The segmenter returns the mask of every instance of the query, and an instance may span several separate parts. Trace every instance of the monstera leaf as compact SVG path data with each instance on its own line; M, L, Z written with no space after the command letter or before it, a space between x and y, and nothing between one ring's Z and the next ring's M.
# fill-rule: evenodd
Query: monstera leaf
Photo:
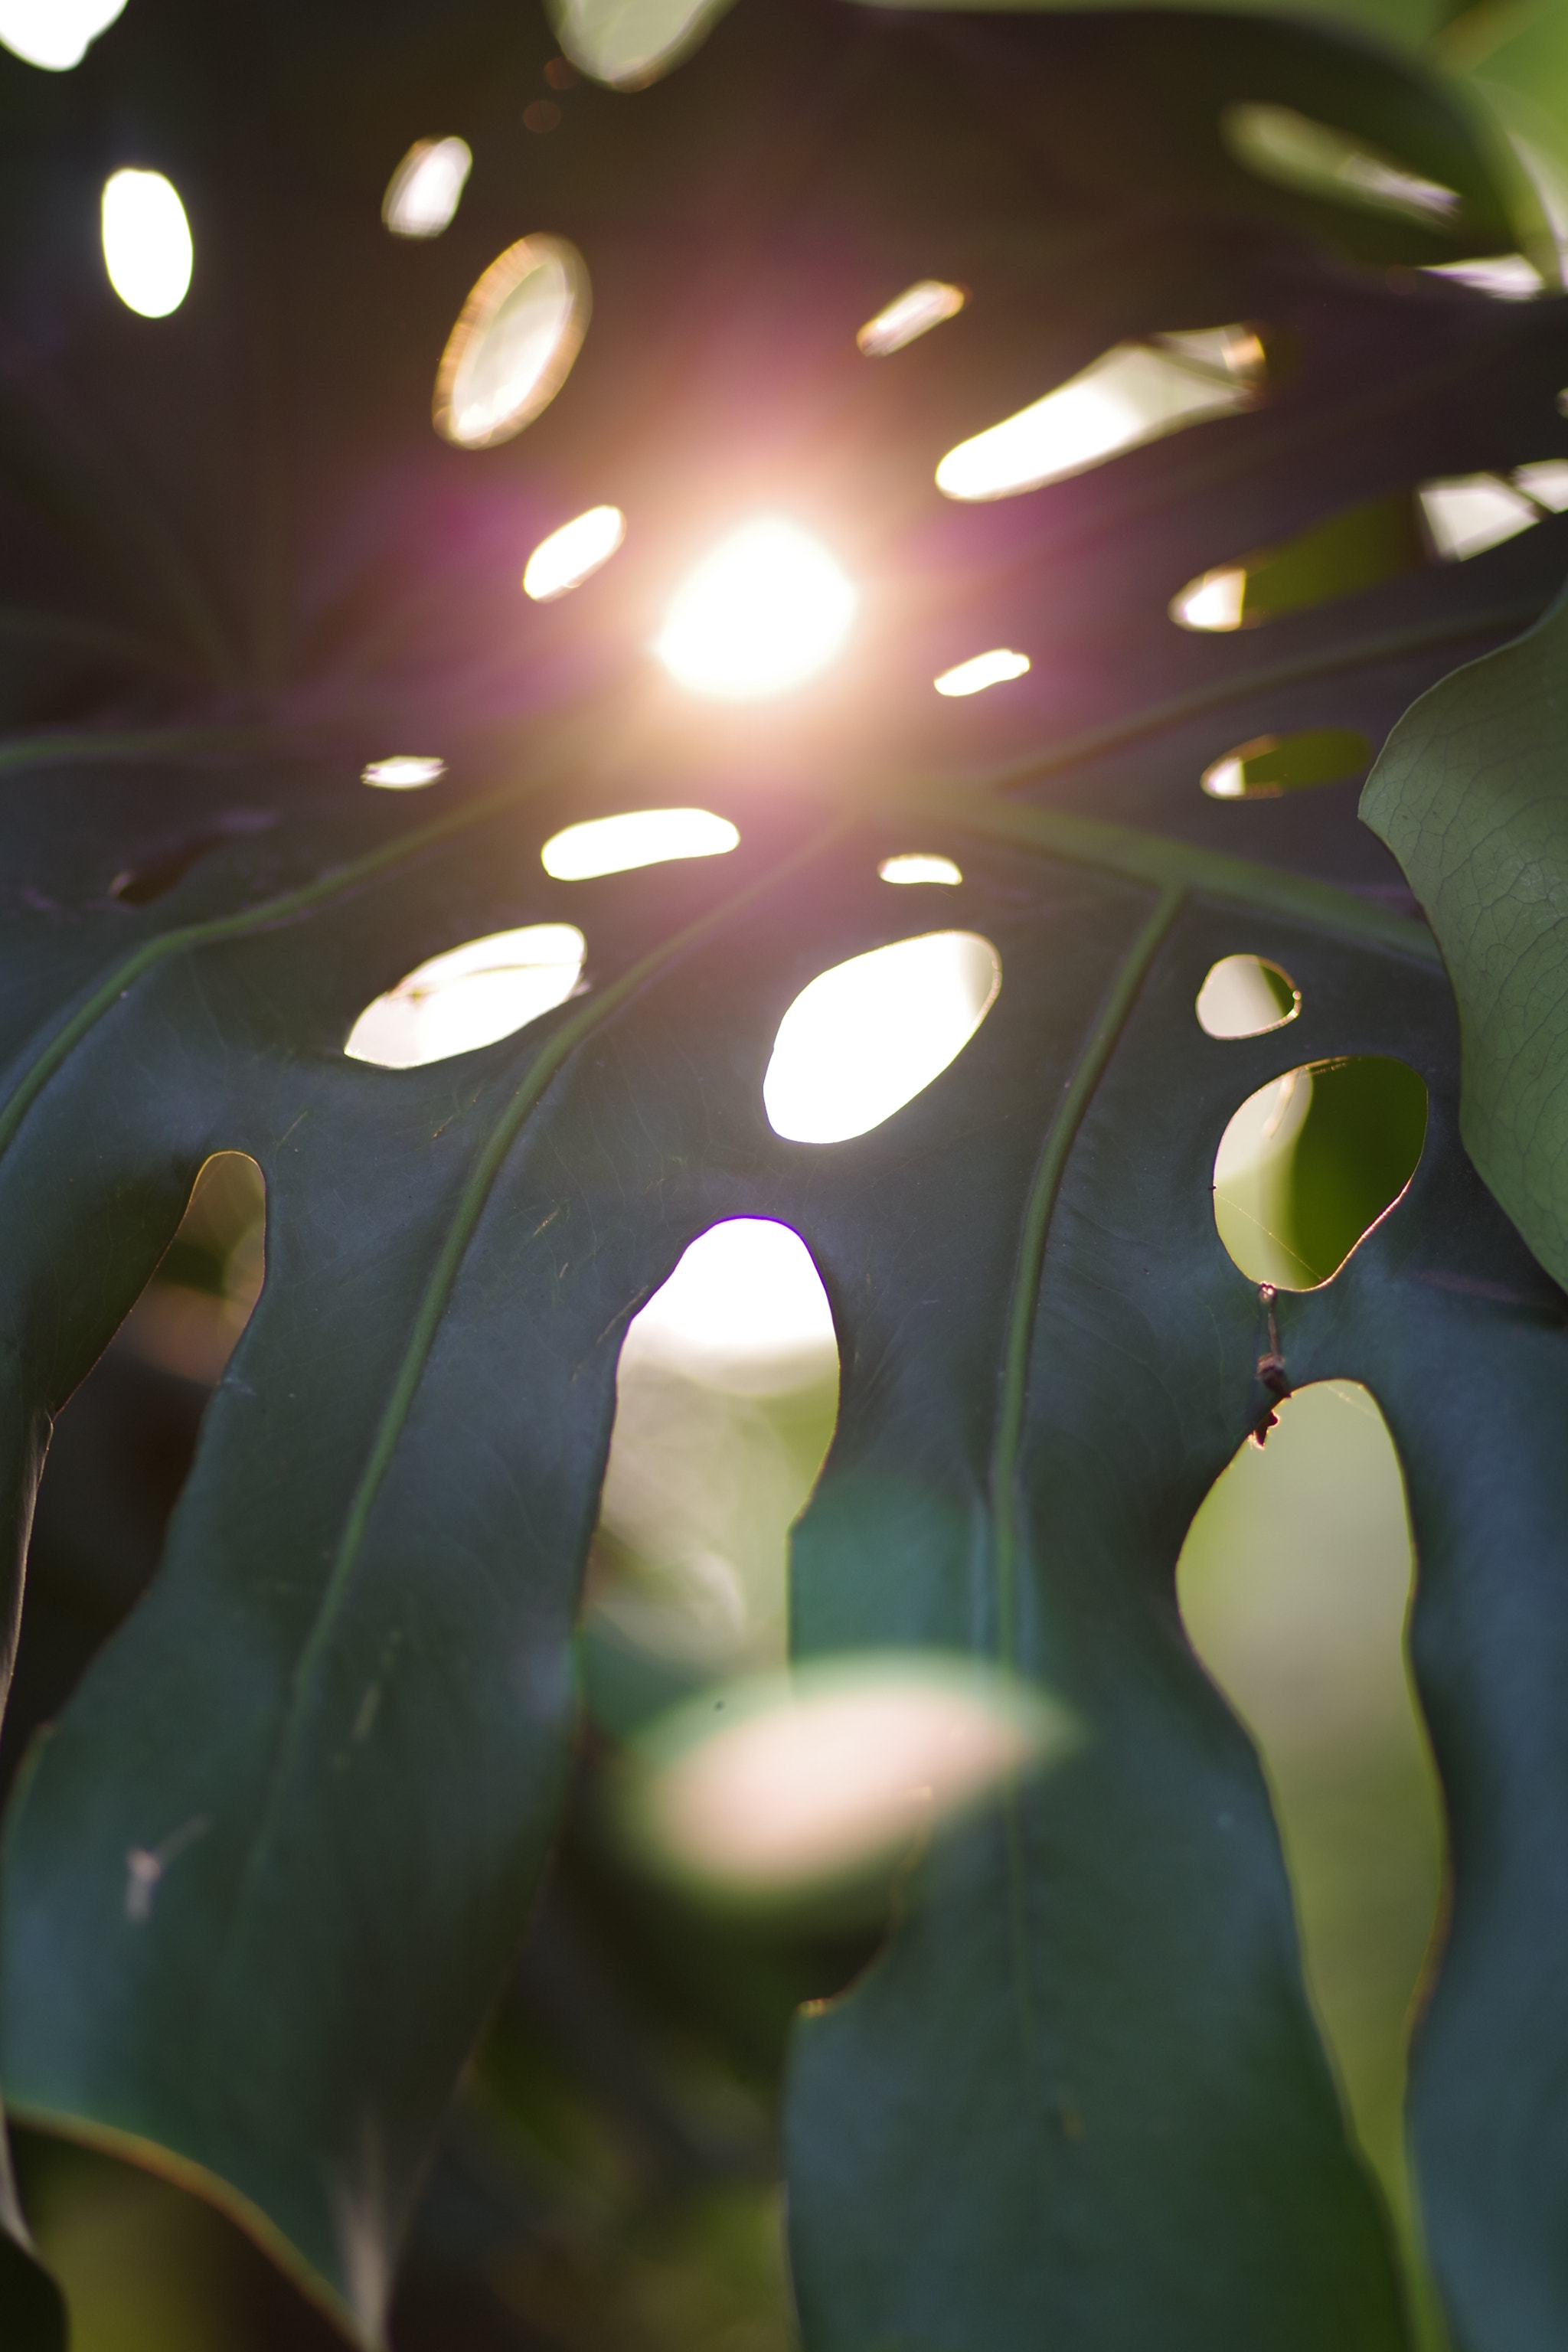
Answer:
M1407 2336L1397 2260L1305 2004L1285 1873L1257 1758L1182 1635L1173 1568L1199 1501L1285 1386L1352 1376L1374 1390L1401 1450L1422 1571L1412 1647L1452 1823L1452 1916L1415 2064L1414 2133L1430 2249L1458 2343L1526 2352L1568 2321L1559 2110L1563 1835L1563 1297L1475 1173L1458 1134L1459 1028L1437 944L1356 808L1357 772L1415 696L1537 618L1563 574L1568 526L1549 518L1461 563L1422 560L1415 489L1568 457L1564 313L1420 273L1512 242L1508 203L1460 110L1391 58L1237 18L963 18L745 0L669 81L636 94L543 83L547 30L502 9L207 12L140 0L71 79L0 79L6 195L4 1103L0 1117L7 1491L19 1561L48 1428L155 1270L210 1153L248 1151L267 1180L266 1287L210 1409L157 1581L31 1756L8 1812L0 1924L0 2081L16 2113L157 2165L233 2210L360 2342L379 2344L400 2235L441 2112L530 1916L574 1751L573 1629L628 1321L700 1232L734 1215L795 1226L830 1292L843 1366L838 1433L793 1551L795 1653L974 1652L1055 1694L1079 1727L1072 1754L932 1843L876 1966L798 2031L786 2114L794 2280L810 2347L1400 2345ZM1237 1104L1282 1071L1354 1055L1403 1061L1427 1089L1426 1140L1410 1186L1328 1285L1263 1297L1221 1245L1210 1192L1217 1143ZM812 977L873 947L948 928L987 940L1002 972L996 1004L945 1073L871 1133L819 1145L773 1131L762 1084L780 1018ZM748 709L694 704L647 656L673 587L723 529L763 509L817 530L864 593L846 660L790 699ZM1231 411L1016 498L958 503L932 486L942 454L1124 344L1244 331L1264 373ZM572 239L594 288L588 337L553 404L504 447L447 447L429 429L435 367L470 285L504 246L533 231ZM495 1044L403 1071L344 1055L363 1008L438 952L537 922L581 929L584 990ZM1247 176L1219 128L1237 103L1329 117L1352 88L1357 130L1455 193L1451 215L1362 215ZM162 321L116 310L91 248L102 172L130 162L171 173L197 245L190 300ZM679 803L731 819L733 855L572 882L544 873L540 847L568 821ZM477 160L457 221L438 241L387 238L380 192L412 138L460 128ZM628 517L626 549L572 596L527 606L517 573L547 530L604 500ZM1279 966L1301 999L1289 1027L1216 1039L1194 1013L1210 968L1238 953ZM1204 772L1329 733L1368 747L1313 792L1205 795ZM858 352L857 328L921 278L968 289L961 315L890 358ZM935 701L932 676L999 644L1033 665L1002 693ZM1231 631L1182 629L1169 609L1190 583L1246 573ZM912 849L962 869L935 908L878 878L882 859ZM413 803L359 782L387 753L439 754L446 774Z

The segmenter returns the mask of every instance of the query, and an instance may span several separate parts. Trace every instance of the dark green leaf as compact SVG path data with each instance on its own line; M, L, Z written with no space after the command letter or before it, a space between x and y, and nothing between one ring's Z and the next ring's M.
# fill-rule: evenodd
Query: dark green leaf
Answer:
M1560 1305L1458 1148L1452 1000L1394 867L1354 820L1354 782L1225 804L1198 778L1236 747L1314 729L1381 740L1412 695L1541 611L1564 566L1557 520L1460 567L1334 569L1257 629L1205 638L1170 622L1183 583L1432 479L1562 454L1563 313L1318 255L1319 208L1248 180L1215 128L1238 96L1315 107L1347 63L1327 37L1235 21L921 20L747 0L668 84L636 99L581 89L553 149L523 147L513 118L548 54L504 13L338 12L300 68L306 18L170 13L113 67L185 173L201 260L189 310L161 328L109 315L79 255L63 258L57 348L21 367L5 594L63 622L61 667L8 669L0 1196L12 1515L25 1526L38 1431L95 1362L161 1257L210 1152L251 1152L268 1182L267 1287L209 1412L158 1579L32 1757L6 1827L0 2071L19 2113L176 2169L236 2210L363 2342L378 2341L400 2232L445 2104L527 1923L572 1760L574 1620L627 1321L700 1230L737 1213L795 1224L827 1280L844 1361L840 1431L795 1559L799 1654L926 1644L995 1655L1063 1696L1085 1729L1077 1757L932 1849L884 1958L800 2038L789 2113L795 2273L813 2347L963 2352L1055 2335L1090 2347L1397 2346L1405 2334L1393 2255L1305 2007L1284 1873L1256 1759L1181 1635L1172 1572L1193 1511L1268 1404L1267 1309L1220 1246L1208 1191L1219 1134L1245 1095L1297 1063L1392 1055L1429 1090L1426 1148L1409 1192L1325 1290L1278 1305L1286 1377L1366 1379L1403 1447L1423 1562L1418 1659L1456 1829L1454 1942L1421 2056L1435 2257L1464 2334L1520 2352L1564 2318L1561 2259L1531 2099L1553 2041L1564 1932L1497 1825L1501 1799L1548 1808L1563 1636L1551 1568L1559 1520L1539 1435L1564 1379ZM954 922L995 942L1002 996L952 1069L879 1130L829 1148L781 1143L763 1117L761 1078L781 1013L814 973L880 942ZM645 646L685 565L764 491L832 537L868 592L853 664L794 707L698 719L648 681ZM1262 404L1024 499L961 509L931 486L941 455L1128 338L1251 320L1279 360ZM586 256L596 314L574 377L523 441L483 456L438 446L427 425L434 362L472 278L521 229L547 225ZM535 919L583 925L590 990L512 1039L406 1074L344 1059L355 1015L428 955ZM730 813L743 835L734 857L568 885L543 876L539 847L565 821L671 798ZM29 106L0 78L20 246L47 206L27 173L96 194L98 68ZM474 136L475 184L445 240L396 249L375 217L386 172L442 106ZM559 606L521 607L520 562L549 527L608 495L632 518L617 566ZM1193 1013L1208 966L1243 952L1270 958L1303 992L1289 1031L1218 1041ZM900 288L935 272L970 289L963 316L887 363L859 357L855 330ZM1424 85L1381 63L1370 80L1435 138L1483 208L1486 173ZM1030 676L973 703L933 703L933 675L993 643L1024 645ZM965 875L931 916L876 878L880 857L942 849ZM438 750L449 776L414 809L356 781L365 758ZM1453 237L1399 223L1365 231L1378 262L1446 258ZM1485 1574L1509 1579L1479 1645L1468 1613ZM1500 1568L1484 1509L1501 1478L1514 1516Z

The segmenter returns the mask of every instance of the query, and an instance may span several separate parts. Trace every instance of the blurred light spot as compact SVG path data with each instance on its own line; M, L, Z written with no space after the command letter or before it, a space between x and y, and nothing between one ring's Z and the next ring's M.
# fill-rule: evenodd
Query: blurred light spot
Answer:
M384 197L382 215L384 225L395 236L427 239L442 233L454 218L472 163L471 150L460 137L447 137L437 141L420 140L412 146L395 169Z
M1568 459L1550 459L1521 465L1505 477L1491 472L1423 484L1418 493L1420 507L1436 554L1444 561L1461 561L1518 535L1548 514L1568 510Z
M1445 1842L1441 1797L1409 1675L1404 1636L1415 1562L1399 1461L1377 1403L1364 1387L1340 1381L1306 1387L1281 1402L1263 1450L1246 1442L1207 1495L1181 1549L1175 1591L1192 1647L1257 1742L1287 1860L1309 1987L1344 2083L1355 2126L1402 2218L1408 2215L1403 2110L1405 2041L1437 1909ZM1223 1839L1237 1823L1220 1814L1213 1834Z
M936 854L907 853L886 858L879 867L879 877L889 883L901 886L923 884L957 885L963 880L961 869L948 857Z
M259 1166L247 1154L229 1150L216 1153L202 1165L174 1241L123 1326L116 1342L150 1364L184 1379L212 1386L218 1381L259 1297L265 1272L266 1186Z
M858 330L857 340L858 349L865 356L889 356L963 310L967 297L962 287L926 278L913 284Z
M1244 567L1230 566L1207 572L1178 593L1169 607L1173 617L1182 626L1199 631L1226 631L1241 626L1247 574Z
M557 57L547 61L543 68L544 79L552 89L563 91L576 86L579 79L577 71L564 57Z
M552 877L564 880L587 878L679 859L708 857L732 851L741 840L737 828L727 820L698 808L643 810L576 824L553 835L542 851L542 864Z
M920 1093L953 1061L979 1028L1002 984L999 957L988 940L969 931L942 931L904 940L853 958L818 975L796 997L781 1022L763 1084L764 1105L771 1126L784 1139L813 1143L835 1142L869 1132Z
M182 303L192 279L194 251L188 222L177 192L163 173L125 168L113 173L104 186L101 209L102 246L110 281L125 305L143 317L157 318L171 314Z
M1250 954L1234 954L1213 965L1195 1001L1196 1016L1205 1034L1218 1040L1265 1034L1296 1018L1300 1009L1300 993L1279 967Z
M23 60L46 70L66 70L79 63L91 41L119 18L126 0L0 0L0 43Z
M1317 121L1286 106L1247 102L1226 107L1220 121L1222 138L1238 161L1260 176L1302 193L1427 219L1447 219L1458 212L1461 201L1456 191L1413 172L1353 134Z
M1522 255L1518 253L1441 265L1423 265L1423 274L1443 277L1498 299L1521 300L1533 298L1544 290L1544 282L1538 269Z
M633 1320L623 1349L622 1365L651 1361L704 1381L756 1393L798 1387L830 1374L837 1365L837 1341L827 1297L805 1244L790 1228L769 1220L742 1217L717 1224L691 1243L669 1277Z
M1219 1237L1234 1262L1250 1280L1290 1291L1310 1290L1329 1280L1406 1188L1420 1159L1426 1125L1426 1087L1415 1071L1392 1057L1368 1055L1307 1066L1288 1072L1248 1097L1227 1123L1214 1166L1214 1209Z
M783 692L821 671L842 650L858 604L858 593L825 546L793 523L762 518L738 530L703 560L678 593L654 651L679 682L696 693L726 701L759 698Z
M545 99L531 101L523 109L522 119L525 129L531 133L541 135L549 133L561 125L562 110L555 100Z
M446 761L438 756L402 754L371 761L362 770L362 781L369 786L399 791L419 789L435 782L446 772Z
M585 944L582 932L570 925L541 924L476 940L429 960L370 1004L356 1021L343 1050L350 1057L395 1069L419 1066L485 1046L510 1034L571 996L581 974Z
M1027 656L1009 649L998 648L978 655L938 676L933 682L937 693L948 698L966 698L999 683L1007 682L1027 673L1031 666Z
M1224 800L1272 798L1298 789L1308 789L1359 774L1370 762L1371 746L1364 735L1353 730L1323 729L1300 730L1291 735L1258 737L1211 765L1202 775L1202 788L1208 795Z
M618 507L600 504L557 529L533 550L522 576L523 591L535 601L549 601L571 591L601 567L622 544L626 535L626 518Z
M574 66L595 79L626 90L643 88L667 72L702 40L731 0L550 0L550 11L560 44Z
M539 235L515 243L493 262L472 289L441 359L432 409L437 428L445 437L464 447L483 448L510 438L542 412L565 381L586 331L591 301L587 270L575 248L563 239Z
M1255 404L1265 366L1262 344L1248 329L1234 326L1154 337L1147 343L1118 344L1077 376L1019 413L952 449L937 467L936 485L948 498L966 501L986 500L1029 489L1089 468L1115 455L1205 419L1233 414Z
M667 1719L639 1744L644 1774L634 1799L634 1822L668 1867L741 1897L801 1893L843 1881L894 1859L917 1835L971 1806L1016 1773L1040 1766L1069 1743L1066 1715L999 1672L965 1660L911 1654L841 1659L752 1681L704 1696Z

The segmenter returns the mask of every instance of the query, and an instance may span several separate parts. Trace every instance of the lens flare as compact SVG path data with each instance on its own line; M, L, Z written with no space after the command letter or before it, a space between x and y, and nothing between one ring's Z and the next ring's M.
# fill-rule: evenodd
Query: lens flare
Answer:
M591 509L558 529L537 546L530 557L522 577L523 591L534 601L550 601L571 591L597 571L624 542L626 520L621 509L611 504Z
M165 176L153 171L125 169L114 173L104 185L101 210L101 236L106 267L112 288L128 308L146 318L166 317L180 306L189 288L194 266L194 248L188 223L178 194Z
M742 527L708 555L679 590L654 650L677 681L694 693L720 700L743 701L779 695L819 672L840 653L859 604L858 593L825 546L794 524L765 517Z

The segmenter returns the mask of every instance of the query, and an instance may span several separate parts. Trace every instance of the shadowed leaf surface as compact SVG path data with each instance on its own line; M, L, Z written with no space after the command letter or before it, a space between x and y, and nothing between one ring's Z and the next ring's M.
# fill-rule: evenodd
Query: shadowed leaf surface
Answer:
M1428 1089L1426 1139L1411 1189L1323 1291L1278 1303L1286 1377L1365 1381L1402 1449L1422 1565L1416 1660L1454 1824L1454 1927L1417 2061L1418 2157L1460 2341L1531 2352L1564 2323L1554 2120L1531 2102L1552 2051L1568 1925L1529 1854L1563 1834L1554 1425L1567 1373L1560 1298L1477 1180L1457 1139L1454 1008L1432 939L1344 783L1223 804L1198 780L1237 743L1330 726L1380 742L1413 696L1540 613L1563 572L1566 524L1552 519L1465 565L1318 581L1319 600L1220 638L1175 628L1167 606L1184 582L1423 480L1564 455L1563 306L1496 304L1408 266L1455 253L1444 228L1363 222L1346 258L1314 245L1324 211L1242 174L1215 127L1233 100L1320 106L1345 63L1328 37L1227 19L940 19L748 0L671 80L637 97L574 89L552 146L515 128L550 51L542 29L476 5L432 32L421 11L225 17L153 3L65 87L0 78L17 226L7 248L5 591L51 656L7 669L0 1162L8 1507L25 1530L43 1432L136 1302L212 1152L249 1152L267 1181L266 1287L210 1406L157 1579L32 1754L8 1818L0 1943L0 2079L25 2116L166 2165L230 2206L361 2341L380 2341L400 2236L443 2109L526 1927L567 1781L576 1723L573 1632L626 1324L698 1234L722 1217L777 1217L805 1238L832 1299L843 1370L838 1435L794 1551L796 1654L928 1646L998 1657L1073 1709L1080 1750L931 1845L881 1959L797 2036L787 2115L794 2273L810 2347L962 2352L1058 2334L1088 2347L1403 2343L1396 2265L1304 2002L1287 1885L1257 1759L1181 1636L1173 1570L1201 1497L1268 1408L1267 1312L1218 1240L1210 1189L1217 1141L1243 1097L1300 1063L1393 1056ZM776 1138L761 1091L779 1019L817 972L941 922L993 943L1002 993L952 1066L870 1134L823 1147ZM646 656L674 586L724 528L766 506L826 539L865 596L845 662L773 709L697 712ZM1026 497L959 508L932 487L939 457L1123 341L1252 321L1269 362L1261 402ZM472 280L516 236L546 229L584 255L595 314L572 378L526 436L482 454L442 446L427 421L436 361ZM342 1054L364 1005L448 948L539 922L582 928L586 992L479 1051L397 1072ZM186 194L198 257L188 306L162 323L114 312L80 226L128 119ZM565 883L539 852L569 822L669 802L711 807L742 833L731 856ZM427 247L384 236L380 192L414 136L459 127L477 160L454 226ZM1230 954L1276 961L1303 994L1285 1036L1208 1037L1193 1007L1209 968ZM572 596L525 607L521 565L547 530L606 499L628 516L625 550ZM1363 89L1404 115L1500 237L1485 159L1421 81L1380 64ZM861 358L858 326L924 276L964 284L967 309L891 361ZM932 698L933 676L994 644L1028 650L1028 676L965 703ZM910 848L951 857L965 877L927 918L877 872ZM414 802L363 789L360 767L400 749L440 753L447 777Z

